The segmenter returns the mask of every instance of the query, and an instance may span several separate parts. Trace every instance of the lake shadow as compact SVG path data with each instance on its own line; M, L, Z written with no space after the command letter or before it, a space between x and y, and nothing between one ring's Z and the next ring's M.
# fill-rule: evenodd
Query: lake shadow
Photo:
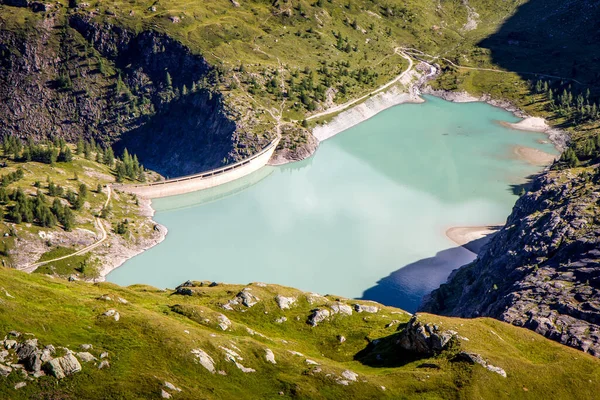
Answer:
M361 300L372 300L390 306L397 307L411 313L416 312L423 297L446 282L452 271L475 260L477 255L473 252L466 249L482 249L495 234L490 234L486 236L468 243L463 246L459 246L438 252L435 256L423 259L407 265L393 272L388 276L378 281L376 285L364 291Z

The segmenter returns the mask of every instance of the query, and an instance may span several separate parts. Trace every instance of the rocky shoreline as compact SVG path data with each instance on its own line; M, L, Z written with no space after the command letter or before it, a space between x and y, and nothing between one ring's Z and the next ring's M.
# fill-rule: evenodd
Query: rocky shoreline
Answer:
M141 236L133 240L127 240L118 235L110 235L105 246L101 246L94 254L101 259L102 269L98 271L99 277L92 279L95 283L105 281L107 275L130 259L155 246L162 242L166 237L168 230L165 226L159 224L152 219L156 211L152 208L150 199L138 198L139 202L140 216L145 217L145 229L148 237Z
M375 95L364 102L342 112L331 121L326 124L315 127L312 133L319 141L323 141L367 120L384 110L400 104L409 103L421 103L425 101L417 96L409 92L402 91L398 87L394 87L389 90Z
M592 177L586 174L575 176L569 171L561 172L551 171L543 174L533 181L528 193L519 198L506 224L494 237L475 261L452 272L447 282L424 299L419 310L437 314L467 318L487 316L530 329L549 338L600 358L600 291L598 287L600 268L597 261L600 230L593 227L593 216L587 213L598 201L599 193L588 189L590 180L598 181L598 176Z
M407 103L423 103L424 101L420 96L420 88L430 79L436 76L436 72L435 68L428 64L422 62L417 65L415 69L410 71L399 80L397 84L385 90L375 94L364 101L343 111L326 124L320 125L313 129L312 134L319 142L330 138L340 133L371 118L381 112L394 106Z

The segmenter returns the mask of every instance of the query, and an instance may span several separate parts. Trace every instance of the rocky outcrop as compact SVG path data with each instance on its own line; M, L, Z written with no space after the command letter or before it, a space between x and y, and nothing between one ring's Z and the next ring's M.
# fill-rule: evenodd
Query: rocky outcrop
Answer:
M26 138L62 137L73 143L80 138L94 139L105 146L113 144L118 152L125 148L136 154L143 165L170 177L184 175L218 167L256 153L270 142L270 134L257 136L234 108L227 105L221 93L216 89L214 70L201 55L193 53L179 42L164 34L149 30L134 32L112 24L95 22L91 13L79 12L63 15L65 9L59 6L59 12L52 12L42 19L27 26L18 32L4 27L0 17L0 135L17 134Z
M271 165L278 165L301 160L308 158L315 152L318 147L319 141L314 137L310 131L294 124L286 124L281 127L281 139L270 162Z
M308 324L314 327L318 325L321 322L327 319L330 315L330 311L326 309L313 309L307 320Z
M199 349L194 349L190 352L195 356L197 362L210 372L214 374L216 371L213 358L204 351L205 350Z
M269 362L273 364L277 364L275 358L274 354L272 350L267 348L266 350L265 348L265 358L267 362Z
M436 325L428 323L424 324L419 320L416 314L411 319L406 327L401 333L397 343L404 350L413 353L425 356L431 356L439 353L447 348L453 338L457 337L457 333L453 331L443 331Z
M339 314L351 316L352 314L352 307L346 304L341 303L337 303L333 304L330 306L332 314Z
M280 295L275 296L275 300L277 304L282 310L286 309L290 309L291 306L296 303L297 299L296 297L288 297Z
M0 350L0 376L7 377L18 370L30 380L41 377L48 374L58 379L62 379L81 371L82 367L79 361L71 350L61 347L57 349L51 344L43 347L38 344L38 340L30 333L22 334L16 331L11 331L0 344L4 350ZM97 358L89 351L76 353L83 363L97 362ZM94 347L90 344L81 345L81 349L90 350ZM104 360L105 365L101 364L98 368L109 368L108 361ZM105 352L99 357L106 358L109 354ZM63 355L57 356L57 352Z
M224 315L223 314L219 314L217 317L218 323L219 321L218 326L224 331L230 328L232 324L231 320Z
M48 372L55 376L58 379L62 379L67 376L71 375L77 372L81 371L81 366L79 362L76 358L72 353L68 353L68 354L62 357L56 358L48 362L47 367Z
M498 374L505 378L507 377L506 371L502 368L491 365L478 354L474 353L464 352L464 351L457 354L451 361L456 362L462 361L471 364L478 364L490 371Z
M371 306L360 304L355 304L354 307L356 312L361 313L361 312L372 313L377 313L379 309L375 306Z
M250 308L251 307L258 303L260 300L259 298L255 296L251 293L251 289L247 288L245 288L237 294L235 299L234 300L236 304L240 303L246 307Z
M535 179L528 192L518 200L505 226L491 241L483 253L472 263L453 272L447 282L424 299L420 310L447 315L465 317L489 316L533 330L549 338L600 357L600 231L598 227L599 176L582 171L577 175L571 171L558 172L552 171Z

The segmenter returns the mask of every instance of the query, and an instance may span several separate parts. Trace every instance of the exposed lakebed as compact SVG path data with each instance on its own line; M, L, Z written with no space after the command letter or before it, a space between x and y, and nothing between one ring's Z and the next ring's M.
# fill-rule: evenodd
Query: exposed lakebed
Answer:
M514 146L523 146L551 153L557 153L543 134L510 130L497 122L517 122L518 118L503 110L481 103L454 104L430 96L425 103L396 106L322 143L315 155L308 160L279 167L266 167L253 175L220 187L196 193L155 200L156 220L170 230L164 242L132 259L108 275L107 280L123 285L139 283L172 288L188 279L240 283L260 281L291 286L308 291L375 300L414 311L422 295L439 286L453 269L472 260L475 255L451 242L444 233L449 227L503 224L516 200L515 187L541 169L517 158Z

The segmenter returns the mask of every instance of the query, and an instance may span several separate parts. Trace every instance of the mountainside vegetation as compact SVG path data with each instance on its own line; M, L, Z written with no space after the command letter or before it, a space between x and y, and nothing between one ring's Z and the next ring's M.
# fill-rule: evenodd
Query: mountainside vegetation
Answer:
M395 50L401 46L413 46L432 53L455 48L461 42L473 43L478 20L487 27L497 25L514 10L515 4L475 0L470 3L456 0L439 2L333 1L250 1L241 3L227 0L203 2L170 1L152 2L84 2L48 1L41 8L31 3L8 0L3 3L22 7L2 6L0 13L1 54L3 73L0 92L3 99L0 114L6 122L1 134L5 135L18 130L25 136L38 138L56 135L75 141L81 135L106 145L114 143L118 152L127 146L150 168L170 177L220 166L254 153L279 132L286 137L281 143L290 159L305 157L314 150L314 140L301 122L308 114L365 94L399 74L406 66L406 60ZM480 9L475 21L472 7Z
M142 286L124 288L105 283L95 285L61 280L9 270L0 270L0 328L6 336L0 367L0 392L4 398L19 399L126 399L171 397L175 399L214 398L485 398L592 398L600 381L600 360L548 340L532 332L490 319L463 320L423 314L409 324L410 315L400 310L370 302L354 301L333 296L325 297L288 288L254 283L247 286L189 282L174 291ZM403 340L420 336L416 328L409 337L405 332L412 326L424 326L432 331L448 332L453 337L441 350L428 354L417 354L403 348ZM60 359L65 376L58 380L52 359ZM483 359L492 370L471 361L470 357ZM321 319L315 311L327 312ZM35 362L38 353L43 361Z
M115 157L111 148L102 149L93 142L79 141L77 145L70 145L61 139L36 143L32 139L25 143L14 136L6 136L2 146L0 177L0 257L3 266L66 277L78 277L84 279L94 279L107 262L107 249L100 248L96 251L53 261L81 250L102 239L103 231L107 231L108 243L136 248L136 242L143 242L155 236L155 224L151 221L135 196L119 193L107 186L118 182L137 182L146 180L146 172L137 159L126 151L122 159ZM155 174L148 172L148 177L152 179L160 178Z
M393 0L159 1L111 2L0 0L0 134L4 143L0 183L0 256L4 267L37 267L36 274L0 269L0 327L6 335L0 355L0 393L7 398L275 398L594 398L600 383L600 348L599 223L600 91L598 77L600 3L590 0L477 0L401 1ZM431 87L507 101L530 115L541 116L571 135L571 144L552 168L522 187L522 195L506 225L475 262L459 270L423 303L424 310L449 316L422 314L413 321L406 312L376 304L314 295L271 285L243 286L190 282L171 292L144 286L121 287L64 280L95 279L112 254L139 251L161 234L143 212L144 200L109 189L107 183L156 179L141 164L170 177L224 165L255 153L281 133L280 151L290 160L308 157L317 145L306 117L366 94L407 69L401 51L412 47L411 58L438 65L441 72ZM109 241L82 255L75 252L96 242L106 228ZM551 341L530 330L589 354ZM436 349L423 348L421 340Z

